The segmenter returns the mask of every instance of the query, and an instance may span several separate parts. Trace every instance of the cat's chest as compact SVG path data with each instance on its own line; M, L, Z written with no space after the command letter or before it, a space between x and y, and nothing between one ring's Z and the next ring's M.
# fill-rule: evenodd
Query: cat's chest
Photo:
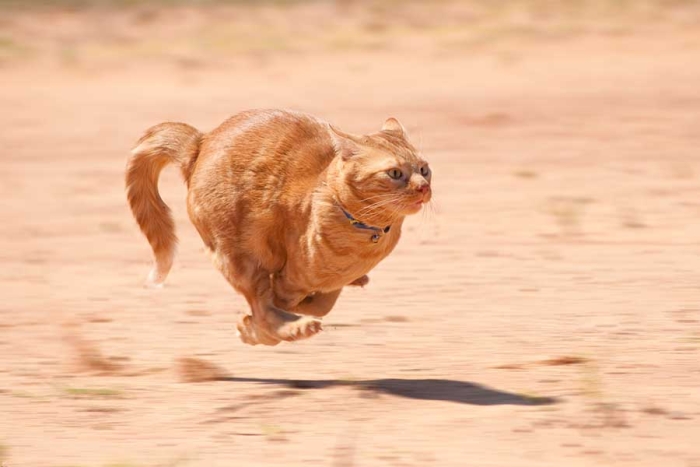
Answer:
M309 286L321 290L334 290L346 285L372 270L377 264L389 255L398 241L399 233L387 233L374 238L375 232L357 232L353 235L338 237L330 236L326 238L317 238L309 252L307 273L310 280Z

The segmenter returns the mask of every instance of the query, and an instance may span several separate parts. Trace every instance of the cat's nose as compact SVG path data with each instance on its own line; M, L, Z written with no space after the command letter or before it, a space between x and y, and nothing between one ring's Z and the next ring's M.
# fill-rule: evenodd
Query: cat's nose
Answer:
M424 184L422 184L417 187L416 190L417 191L423 194L427 193L430 189L430 185L426 183Z

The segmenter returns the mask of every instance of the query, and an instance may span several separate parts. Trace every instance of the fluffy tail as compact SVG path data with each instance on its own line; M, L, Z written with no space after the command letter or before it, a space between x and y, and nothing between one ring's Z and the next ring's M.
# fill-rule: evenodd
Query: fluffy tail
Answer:
M129 205L137 222L153 249L155 265L149 276L149 283L154 286L161 286L173 264L177 240L171 212L158 193L158 180L161 170L172 162L179 166L188 185L199 151L202 134L191 126L181 123L163 123L148 129L138 142L128 163L126 174L126 188Z

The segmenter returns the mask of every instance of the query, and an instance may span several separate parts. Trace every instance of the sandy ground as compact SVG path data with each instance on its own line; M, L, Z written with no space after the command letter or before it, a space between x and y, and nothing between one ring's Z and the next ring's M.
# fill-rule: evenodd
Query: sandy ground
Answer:
M185 66L140 62L101 68L35 62L0 67L0 460L7 467L286 466L700 466L700 34L685 30L654 35L631 32L522 45L513 40L506 55L486 49L441 53L420 49L276 54L263 60L245 55L225 65ZM126 208L122 174L130 147L146 127L165 120L181 120L208 131L234 112L252 107L289 107L314 113L354 133L374 131L389 114L401 118L433 166L436 212L412 217L396 252L372 273L369 287L344 293L321 334L307 341L270 348L244 346L235 336L235 321L247 308L208 262L184 209L185 190L173 169L164 174L161 193L176 213L181 244L177 263L164 290L143 289L150 252Z

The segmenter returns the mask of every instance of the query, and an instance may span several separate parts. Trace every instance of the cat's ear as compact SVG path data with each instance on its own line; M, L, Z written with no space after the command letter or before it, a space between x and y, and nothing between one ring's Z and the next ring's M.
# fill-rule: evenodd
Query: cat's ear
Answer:
M407 137L407 133L405 129L401 123L394 117L389 117L384 123L382 127L382 131L390 131L395 132L401 134L405 138Z
M349 134L345 133L331 125L329 125L331 138L336 152L338 154L345 160L347 160L359 153L360 149L357 140L357 138Z

